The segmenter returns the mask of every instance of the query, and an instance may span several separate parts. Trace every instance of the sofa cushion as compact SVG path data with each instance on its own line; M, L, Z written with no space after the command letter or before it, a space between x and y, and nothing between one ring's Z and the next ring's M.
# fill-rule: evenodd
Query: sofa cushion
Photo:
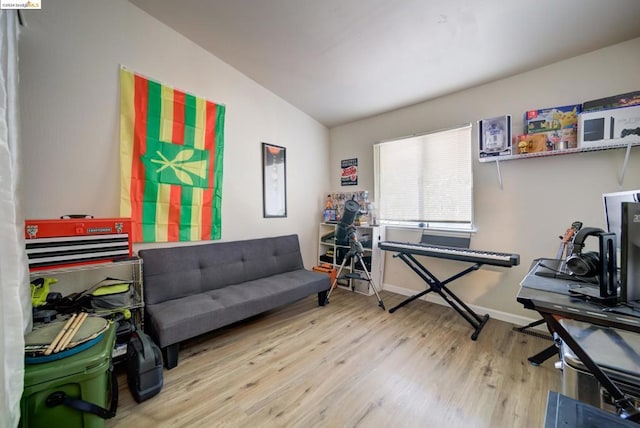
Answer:
M210 291L146 306L153 332L161 332L157 338L160 346L164 347L233 323L326 290L331 286L327 276L321 273L300 269L287 272Z
M143 275L145 302L150 305L173 299L177 299L227 286L304 268L297 235L285 236L236 241L140 250L139 254L143 261Z

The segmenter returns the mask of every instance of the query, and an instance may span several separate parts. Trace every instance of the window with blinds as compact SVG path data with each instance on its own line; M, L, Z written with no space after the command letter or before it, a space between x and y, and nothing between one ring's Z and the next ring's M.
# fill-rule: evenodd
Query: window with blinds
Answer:
M471 124L457 128L381 142L374 145L375 182L375 199L378 218L381 224L404 226L417 226L429 229L438 229L464 231L473 229L473 196L471 140Z

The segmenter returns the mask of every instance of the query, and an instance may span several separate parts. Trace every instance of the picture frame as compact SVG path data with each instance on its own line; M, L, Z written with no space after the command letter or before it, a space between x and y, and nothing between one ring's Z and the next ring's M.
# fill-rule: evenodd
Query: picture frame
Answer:
M337 217L336 210L334 209L325 209L324 212L324 222L335 222L337 221Z
M512 154L511 133L511 115L505 115L478 121L479 159L496 159L502 156L509 156Z
M345 159L341 161L341 186L356 186L358 183L358 158L352 158L350 159Z
M263 217L268 218L287 217L286 173L286 148L284 147L262 142L262 162L263 184Z

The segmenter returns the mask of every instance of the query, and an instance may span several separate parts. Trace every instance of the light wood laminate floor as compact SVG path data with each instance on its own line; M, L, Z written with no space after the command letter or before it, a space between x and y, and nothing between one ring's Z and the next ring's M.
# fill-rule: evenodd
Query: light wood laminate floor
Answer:
M391 314L378 307L375 296L369 297L338 289L327 306L319 307L315 296L188 341L182 344L177 368L164 372L164 386L160 394L140 404L134 401L128 389L123 368L119 368L120 399L117 416L105 423L107 427L403 427L460 427L481 428L542 427L548 390L561 391L561 372L553 367L553 358L535 368L526 358L551 345L551 341L513 331L511 324L490 319L476 342L469 339L472 331L468 323L449 307L417 300ZM403 296L382 292L387 309L404 300Z

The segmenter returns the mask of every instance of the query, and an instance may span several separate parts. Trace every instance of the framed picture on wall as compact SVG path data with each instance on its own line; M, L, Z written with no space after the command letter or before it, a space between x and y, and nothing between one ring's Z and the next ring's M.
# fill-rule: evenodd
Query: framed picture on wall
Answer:
M263 217L267 218L276 217L287 217L286 178L286 148L266 143L262 143L262 159L263 181Z
M354 186L358 184L358 159L356 158L341 160L341 186Z

